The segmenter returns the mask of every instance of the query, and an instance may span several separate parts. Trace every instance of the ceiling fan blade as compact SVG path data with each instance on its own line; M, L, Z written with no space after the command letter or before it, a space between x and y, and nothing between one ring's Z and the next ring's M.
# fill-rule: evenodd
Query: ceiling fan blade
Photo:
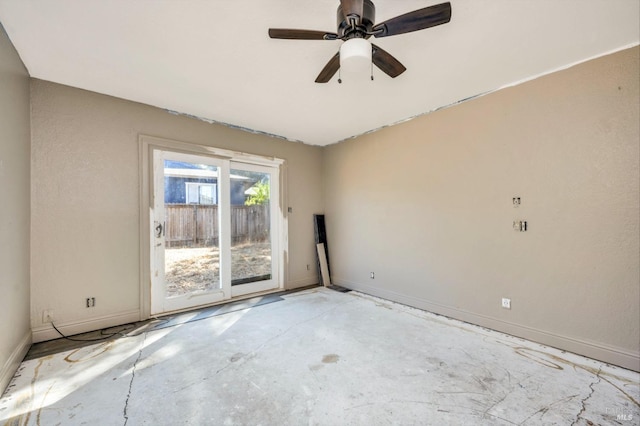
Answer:
M311 30L291 29L273 28L269 28L269 37L276 39L286 39L309 40L334 40L338 38L338 35L334 33L328 32Z
M363 6L364 0L341 0L341 5L343 14L346 19L350 15L357 15L362 18L363 14Z
M378 46L372 43L372 60L375 65L388 75L393 78L397 77L405 71L406 71L406 67L390 54L382 49Z
M317 83L327 83L333 77L340 67L340 56L339 50L329 61L325 66L318 76L315 81Z
M372 31L382 31L374 36L376 37L383 37L406 33L424 29L447 23L451 20L451 3L444 3L428 7L404 14L375 25Z

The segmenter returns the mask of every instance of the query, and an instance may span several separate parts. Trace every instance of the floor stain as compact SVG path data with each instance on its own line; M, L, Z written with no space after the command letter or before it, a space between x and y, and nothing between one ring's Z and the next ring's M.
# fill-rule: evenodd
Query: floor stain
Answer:
M45 361L51 358L51 356L47 356L49 357L44 357L38 360L37 364L34 369L33 376L30 383L30 395L28 395L28 401L29 407L28 407L26 415L23 414L19 416L9 420L6 424L21 424L22 419L24 419L24 425L27 425L29 422L33 411L31 408L33 404L33 400L35 396L35 384L39 376L39 370L43 365Z
M326 364L331 363L337 363L340 358L339 355L333 354L329 354L324 356L323 355L322 362Z
M38 411L37 409L36 422L37 426L41 426L41 417L42 411L45 406L46 400L49 393L52 390L56 383L55 379L48 388L44 395L42 399L42 403L39 406Z
M96 357L109 350L113 346L113 341L103 343L92 348L91 347L91 352L94 352L85 357L80 357L76 359L73 357L79 352L87 347L79 348L74 350L65 357L64 360L69 363L75 363L92 359Z
M244 355L243 353L237 353L233 355L232 355L230 359L229 358L230 362L236 362L245 356Z
M581 369L587 372L595 375L611 385L619 391L631 402L640 408L640 402L622 388L611 380L617 380L622 382L626 385L631 382L621 377L611 373L602 372L601 369L575 363L552 354L526 347L518 346L512 347L517 354L530 359L544 366L561 370L564 368L559 364L565 364L575 369ZM496 340L497 342L509 345L505 343Z
M51 355L38 360L38 363L34 370L34 376L31 381L31 394L30 398L32 402L35 397L35 384L39 376L39 370L43 365L45 360L51 359ZM30 409L25 421L25 426L29 421L33 410ZM37 420L39 424L40 410L38 410L38 416Z
M514 347L514 351L519 355L529 359L541 365L559 370L563 370L563 366L544 358L549 357L553 359L557 358L558 362L569 362L565 360L544 352L540 352L526 347Z

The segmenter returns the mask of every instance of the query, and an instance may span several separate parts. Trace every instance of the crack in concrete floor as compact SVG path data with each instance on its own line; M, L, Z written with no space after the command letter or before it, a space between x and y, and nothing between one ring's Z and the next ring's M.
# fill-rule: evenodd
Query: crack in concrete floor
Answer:
M127 411L131 394L137 366L142 356L143 351L147 333L145 332L138 355L133 365L131 375L131 379L129 385L128 392L126 397L125 404L123 410L124 422L124 426L126 426L128 422L129 418Z
M581 407L580 411L576 416L575 420L572 422L572 426L577 424L580 419L581 419L583 414L586 410L586 403L593 395L595 391L594 385L601 383L600 371L601 372L603 367L599 367L598 371L596 374L596 380L592 382L589 386L590 392L586 397L581 400Z

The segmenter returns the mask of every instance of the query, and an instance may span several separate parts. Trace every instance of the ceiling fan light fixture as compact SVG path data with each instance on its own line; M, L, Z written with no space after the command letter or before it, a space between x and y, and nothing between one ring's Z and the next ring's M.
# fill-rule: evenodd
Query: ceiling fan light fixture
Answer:
M372 57L372 47L370 42L363 38L352 38L343 43L340 48L340 68L342 73L357 73L370 70Z

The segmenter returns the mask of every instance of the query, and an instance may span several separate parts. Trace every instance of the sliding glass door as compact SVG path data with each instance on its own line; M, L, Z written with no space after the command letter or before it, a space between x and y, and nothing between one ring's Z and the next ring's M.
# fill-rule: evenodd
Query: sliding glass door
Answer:
M188 154L163 150L153 150L153 217L150 221L151 247L151 313L156 314L209 304L248 294L279 288L279 259L278 182L278 167L248 164L202 155Z

